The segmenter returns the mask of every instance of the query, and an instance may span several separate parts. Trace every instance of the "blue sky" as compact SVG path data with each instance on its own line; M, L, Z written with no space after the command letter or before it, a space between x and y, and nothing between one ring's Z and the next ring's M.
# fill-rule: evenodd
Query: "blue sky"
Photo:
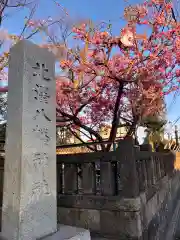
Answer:
M75 21L80 18L85 19L91 19L94 21L99 22L104 21L108 22L110 19L113 26L113 33L119 34L121 28L124 24L120 17L123 15L123 10L126 5L127 7L127 2L122 0L90 0L92 1L86 0L62 0L58 1L68 12L70 17ZM13 10L3 23L3 28L8 29L11 33L16 34L20 32L23 27L24 23L24 18L28 15L28 11L26 10L21 11ZM60 6L59 8L54 4L53 0L40 0L39 5L36 12L35 17L41 19L46 18L49 16L55 17L53 16L60 17L62 14L62 9ZM168 118L173 122L180 114L178 114L178 107L180 104L180 100L177 98L176 102L173 105L168 113ZM167 105L171 104L173 96L168 96L167 101ZM136 1L134 0L129 0L128 3L137 3L142 1L140 0ZM41 39L36 37L36 42Z

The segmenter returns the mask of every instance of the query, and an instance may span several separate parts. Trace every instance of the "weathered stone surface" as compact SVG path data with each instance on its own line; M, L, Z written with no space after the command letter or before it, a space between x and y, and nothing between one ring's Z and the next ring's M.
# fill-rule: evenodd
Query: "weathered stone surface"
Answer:
M118 165L118 176L119 174L118 181L118 191L119 195L121 195L125 198L131 198L139 196L139 182L137 169L136 164L136 151L134 147L134 143L133 139L125 139L127 140L120 141L117 151L121 157L120 156L120 161Z
M67 195L59 194L58 197L58 206L62 206L67 208L71 208L72 205L75 208L93 209L106 210L114 210L120 211L118 210L129 211L136 211L140 210L141 204L140 198L139 197L133 198L120 198L116 196L106 196L86 195Z
M152 210L151 208L149 209L149 214L147 211L145 215L144 214L145 220L146 221L142 222L147 224L146 219L147 221L146 217L148 217L150 221L149 222L147 231L148 237L149 240L153 239L151 240L157 239L162 240L166 239L167 232L170 227L172 231L172 226L168 225L171 224L173 220L173 214L176 208L180 195L180 191L177 187L179 184L180 178L180 174L176 173L173 178L169 179L169 181L163 181L159 190L152 199L149 199L148 202L150 202L151 206L156 205L156 207L155 214L150 213ZM147 208L146 204L144 208Z
M63 223L69 225L81 227L89 229L94 237L94 235L109 237L113 239L131 239L140 237L142 233L140 213L132 211L131 212L117 211L101 211L89 209L64 208L58 207L58 222Z
M56 198L56 115L55 103L55 99L54 58L47 50L42 49L27 41L21 41L11 49L10 55L9 74L8 110L6 150L6 156L4 170L4 185L3 198L2 221L2 234L5 238L13 240L31 240L55 232L57 228L56 213L57 215Z
M58 223L63 224L61 223L73 226L81 227L83 228L90 229L94 230L98 232L100 231L100 212L97 210L88 209L84 209L68 208L58 207L58 212L57 217Z
M58 227L58 231L54 234L50 236L43 238L43 240L89 240L91 239L89 230L84 229L70 226L63 225L59 225Z
M164 240L172 240L176 239L175 236L179 235L175 232L178 231L179 231L179 224L178 226L180 219L180 202L178 201L172 218L169 224L168 225L167 233L166 235L166 239Z
M125 212L121 211L117 212L109 211L101 211L100 213L100 217L101 223L100 221L101 233L104 233L105 236L111 235L109 236L119 236L119 239L123 239L123 237L129 239L133 238L137 237L135 238L141 237L142 234L141 221L140 213L138 212Z
M119 196L92 196L74 195L70 196L64 195L59 195L58 202L59 200L58 209L58 222L70 225L82 227L91 229L92 237L105 237L108 239L114 239L118 240L123 239L150 239L154 240L155 239L164 240L168 223L170 223L176 204L179 198L179 187L180 175L177 171L172 178L167 176L161 179L153 188L154 190L149 193L150 189L146 192L142 192L139 197L128 199L119 198Z

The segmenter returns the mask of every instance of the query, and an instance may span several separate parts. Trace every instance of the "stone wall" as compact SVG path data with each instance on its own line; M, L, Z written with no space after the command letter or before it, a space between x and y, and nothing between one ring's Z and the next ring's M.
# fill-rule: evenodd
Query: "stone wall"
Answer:
M91 229L91 231L95 236L108 237L116 239L144 239L149 240L160 239L165 240L166 229L175 209L178 198L180 196L179 189L180 174L176 171L171 178L166 176L153 188L151 195L147 192L141 193L139 197L128 199L123 199L118 200L117 197L113 197L87 196L76 197L76 201L73 197L67 201L67 197L58 201L58 222L74 226L78 226Z
M160 181L159 186L157 186L157 190L155 194L153 194L151 198L149 199L148 200L146 194L142 193L141 196L141 211L142 221L143 235L144 239L152 240L156 239L161 240L165 240L165 239L169 225L168 224L170 223L180 195L179 180L180 182L180 173L178 172L174 172L173 176L170 178L166 176Z
M164 240L169 221L171 220L178 196L180 175L178 171L174 170L174 164L175 156L171 153L153 153L149 151L142 151L129 142L121 143L117 152L112 152L105 155L103 153L68 155L63 158L57 157L58 164L63 163L66 169L64 172L64 187L58 188L58 222L65 224L87 228L91 230L92 235L119 240L132 239L143 240L160 239ZM100 190L96 188L95 183L96 173L92 166L99 161L100 169ZM86 185L81 184L86 181ZM83 168L79 167L82 163ZM68 181L68 190L67 185L66 181ZM91 165L91 171L89 167Z

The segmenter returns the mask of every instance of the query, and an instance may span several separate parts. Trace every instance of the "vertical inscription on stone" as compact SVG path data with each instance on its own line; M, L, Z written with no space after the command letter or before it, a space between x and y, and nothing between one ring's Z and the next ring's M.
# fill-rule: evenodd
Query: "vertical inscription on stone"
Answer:
M49 133L48 128L44 127L40 127L39 125L36 125L35 129L34 127L32 131L36 134L36 137L43 141L45 145L48 145L51 139L49 135Z
M43 149L46 150L46 146L48 146L51 140L48 129L48 123L52 121L51 120L47 113L46 106L51 96L50 95L48 86L46 86L46 82L50 81L52 79L46 75L49 71L47 67L46 68L44 63L36 62L37 63L32 66L32 69L37 71L33 71L33 79L32 84L35 85L32 89L34 100L37 101L38 106L43 108L36 109L33 116L32 115L32 119L35 123L36 124L32 131L37 139L39 139L43 145ZM33 165L35 168L35 173L37 173L37 180L36 177L32 187L32 196L33 198L37 196L37 197L41 194L49 194L50 192L47 180L45 175L44 168L47 167L48 161L48 155L45 151L44 153L35 153L34 156L33 161ZM44 122L40 120L43 118L46 120L46 126L41 123ZM44 81L43 85L41 82ZM41 83L37 83L37 81L39 82Z
M38 199L39 195L41 195L43 191L43 194L48 195L50 194L50 192L48 184L45 178L43 179L41 180L43 181L37 181L36 183L36 180L33 184L32 189L32 193L31 198L32 196L33 200L36 198Z
M46 114L46 112L44 108L40 109L36 109L36 110L35 114L32 119L35 120L38 118L36 117L43 116L47 121L51 122L51 121L50 117Z
M49 72L48 68L46 68L44 63L35 62L37 63L33 66L32 67L32 68L38 71L33 72L33 76L38 76L42 79L46 81L51 81L52 79L52 78L47 76L48 71Z
M43 102L47 104L48 104L48 100L50 97L48 90L49 90L48 87L46 87L42 85L36 84L35 88L32 89L34 95L34 99L38 100L39 102Z
M35 153L34 153L32 157L33 163L34 168L39 168L41 166L47 166L48 162L48 154L46 153L37 152Z
M44 194L46 195L50 194L50 191L47 180L46 181L44 170L47 166L48 168L48 162L49 158L47 153L36 152L38 153L34 153L32 158L33 162L33 164L34 172L36 173L35 180L33 183L32 190L32 198L37 197L39 197L40 194Z

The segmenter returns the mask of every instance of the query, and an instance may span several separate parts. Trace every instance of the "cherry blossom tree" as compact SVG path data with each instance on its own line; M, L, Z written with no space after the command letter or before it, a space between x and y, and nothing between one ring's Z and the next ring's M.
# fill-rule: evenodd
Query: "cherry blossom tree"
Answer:
M134 135L143 118L149 115L156 114L162 110L164 96L179 88L180 76L180 24L172 18L172 8L171 3L165 3L164 1L150 0L138 5L129 7L125 9L124 16L127 21L127 25L122 29L119 36L113 36L110 25L105 23L97 25L93 25L86 22L74 27L72 31L74 39L80 43L76 49L67 49L64 59L60 61L60 67L67 74L57 77L57 113L58 121L64 123L70 130L73 134L83 142L82 134L93 141L100 142L104 141L98 132L103 124L111 124L111 130L109 138L109 142L115 141L117 130L119 126L126 126L128 130L126 137ZM137 34L137 26L142 26L149 31L145 34ZM110 151L111 143L104 147L102 147L104 151ZM77 131L81 132L80 136Z

